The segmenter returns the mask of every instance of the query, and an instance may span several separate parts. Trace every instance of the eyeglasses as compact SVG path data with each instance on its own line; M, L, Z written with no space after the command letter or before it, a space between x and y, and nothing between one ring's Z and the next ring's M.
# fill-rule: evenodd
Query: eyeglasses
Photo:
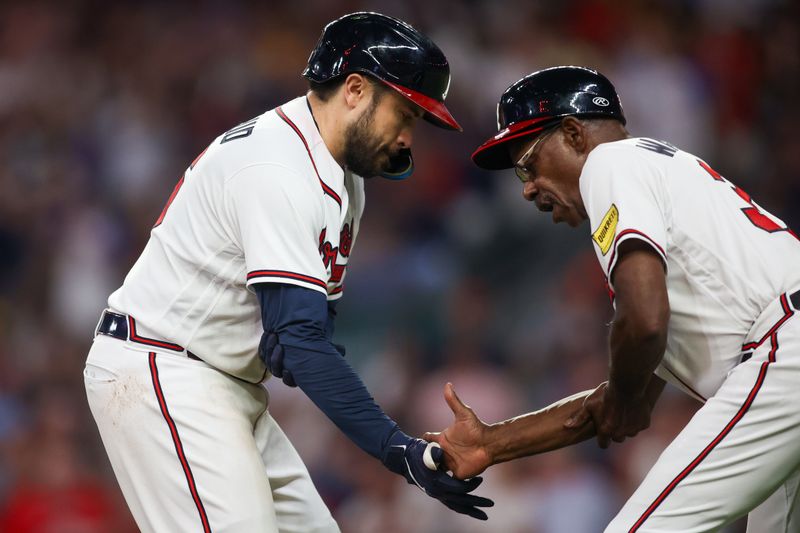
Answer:
M534 169L528 167L528 164L534 153L534 151L539 143L559 128L561 124L557 124L549 129L542 132L539 136L517 161L514 166L515 172L522 183L527 183L535 173Z

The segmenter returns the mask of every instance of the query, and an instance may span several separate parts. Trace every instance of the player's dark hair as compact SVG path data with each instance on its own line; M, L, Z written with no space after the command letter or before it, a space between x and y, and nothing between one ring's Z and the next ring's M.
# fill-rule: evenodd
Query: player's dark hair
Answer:
M309 80L308 82L309 88L318 98L324 102L328 101L332 94L334 94L343 83L345 78L343 76L335 79L320 83Z
M331 80L320 83L309 80L309 88L322 102L327 102L334 93L339 89L346 79L347 75L343 75ZM365 77L373 87L375 100L378 101L388 88L378 80L369 75L365 75Z

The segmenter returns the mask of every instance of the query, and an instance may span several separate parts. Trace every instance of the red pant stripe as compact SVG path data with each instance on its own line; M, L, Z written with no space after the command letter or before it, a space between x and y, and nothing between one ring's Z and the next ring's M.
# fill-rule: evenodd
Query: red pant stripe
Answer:
M629 531L629 533L635 533L683 479L684 479L693 471L730 432L749 409L752 404L764 381L770 361L766 361L762 363L756 383L744 403L734 417L725 427L699 455L679 474L673 480L662 492L641 516Z
M767 360L762 363L757 380L740 409L724 428L700 454L682 471L667 486L630 529L628 533L635 533L669 495L681 481L689 475L730 432L749 409L765 380L769 364L776 362L776 354L778 347L778 328L795 313L788 305L786 294L781 294L780 301L784 314L768 331L759 341L745 344L743 348L757 348L769 337L771 347Z
M178 458L182 466L190 492L198 511L203 528L203 533L211 533L211 530L207 515L202 502L199 496L191 468L185 455L176 425L169 412L159 379L155 352L149 352L149 365L154 388L162 414L169 428Z

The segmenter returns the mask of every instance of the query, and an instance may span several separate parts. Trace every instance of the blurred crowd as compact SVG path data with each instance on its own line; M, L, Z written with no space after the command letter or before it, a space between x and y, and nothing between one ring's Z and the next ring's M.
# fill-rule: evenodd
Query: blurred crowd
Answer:
M352 10L374 10L402 18L432 37L448 56L453 76L448 105L465 130L459 135L420 124L415 136L416 175L404 183L373 180L367 184L367 209L340 307L336 336L380 403L411 434L444 428L452 419L441 392L448 380L485 421L493 423L601 383L607 369L607 325L613 313L585 226L576 231L555 226L524 199L514 174L488 174L470 164L470 152L495 130L496 99L508 85L534 70L563 63L597 67L617 84L632 133L663 139L698 154L795 229L800 229L800 137L793 131L800 118L800 7L789 0L506 0L237 2L218 0L187 2L74 0L47 1L0 2L0 532L135 532L86 404L82 375L83 364L100 311L144 246L152 225L182 171L218 134L305 91L301 70L325 23ZM413 489L347 441L298 391L270 380L271 410L304 458L321 493L346 532L429 532L581 533L601 530L698 405L673 390L664 394L649 431L605 452L591 442L559 452L500 465L487 472L481 494L497 500L487 525L455 514Z

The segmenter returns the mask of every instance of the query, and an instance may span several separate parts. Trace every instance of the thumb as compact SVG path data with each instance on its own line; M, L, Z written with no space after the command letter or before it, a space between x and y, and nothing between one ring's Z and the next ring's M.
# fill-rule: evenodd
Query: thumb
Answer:
M427 432L422 435L422 439L429 442L436 442L441 445L443 438L441 432Z
M464 404L457 395L452 383L449 382L445 384L444 395L446 402L457 418L469 416L469 407Z

